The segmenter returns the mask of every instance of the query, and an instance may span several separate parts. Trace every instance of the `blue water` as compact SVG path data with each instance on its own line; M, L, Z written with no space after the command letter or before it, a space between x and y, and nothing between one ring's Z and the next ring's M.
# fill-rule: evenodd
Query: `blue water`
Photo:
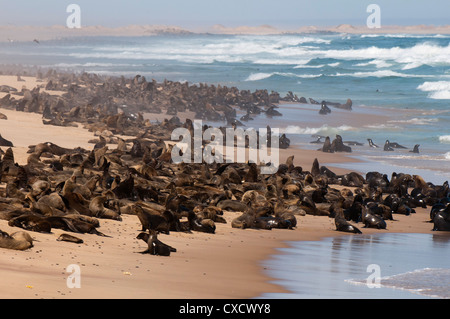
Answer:
M210 34L168 35L141 37L84 37L35 42L0 42L0 64L17 64L74 71L84 71L107 75L123 75L129 77L139 74L149 79L161 80L187 81L191 84L204 83L227 85L250 90L263 89L278 91L282 97L290 91L300 97L344 103L349 97L353 102L353 114L364 114L368 119L380 115L389 117L385 120L362 124L350 119L349 112L332 108L332 116L317 116L317 105L298 105L298 108L282 108L282 118L267 119L263 114L248 125L264 127L269 123L285 130L294 145L306 148L317 147L310 144L312 134L331 135L340 134L346 140L355 140L366 144L361 147L353 147L354 155L366 160L360 167L362 172L380 167L389 170L418 170L429 177L432 183L441 184L450 178L450 45L450 35L410 35L402 34L380 35L354 35L338 34L235 35L214 35ZM383 152L382 147L387 139L404 145L409 149L392 152ZM367 138L372 138L382 149L375 150L367 147ZM415 144L420 144L421 154L409 153ZM343 120L336 122L337 117Z
M290 247L279 249L279 253L263 263L268 275L275 278L274 282L288 289L290 293L269 293L263 294L258 298L285 299L315 298L364 299L397 299L450 298L450 260L448 256L450 249L450 234L444 232L437 234L397 234L393 233L369 235L347 235L323 239L322 241L290 242Z

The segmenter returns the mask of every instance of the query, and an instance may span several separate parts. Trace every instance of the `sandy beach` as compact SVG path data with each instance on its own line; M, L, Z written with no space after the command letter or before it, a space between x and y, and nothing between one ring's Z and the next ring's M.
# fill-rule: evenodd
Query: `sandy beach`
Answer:
M46 298L99 298L103 299L122 298L150 298L161 299L198 298L204 299L235 298L255 298L263 293L284 292L283 288L271 283L260 263L276 252L276 248L285 247L287 241L317 240L332 236L353 236L335 230L334 219L324 216L296 216L299 224L294 230L283 229L261 230L232 228L230 224L232 219L238 216L236 212L223 212L228 224L217 224L216 234L194 232L190 234L173 232L169 235L160 235L161 240L178 249L170 257L154 256L138 253L146 249L143 241L136 239L141 224L135 215L124 215L122 221L101 219L100 231L112 237L101 237L90 234L78 234L85 243L79 244L55 241L63 231L55 229L49 234L33 232L34 247L25 251L1 249L0 269L3 275L0 298ZM42 115L13 111L0 108L0 112L7 116L8 120L0 120L0 135L14 143L13 149L16 163L26 164L28 146L43 142L52 142L63 147L92 149L94 145L87 140L94 138L93 133L81 127L60 127L42 124ZM428 223L430 209L416 209L417 213L408 216L395 214L395 221L387 220L387 230L363 229L364 234L392 232L407 233L432 233L432 224ZM294 155L294 165L309 170L315 157L322 165L355 161L344 154L335 154L289 148L280 152L280 162L284 163L288 156ZM81 288L69 288L66 283L70 273L65 270L72 264L79 265L81 270ZM24 84L13 77L1 76L0 84L19 88ZM0 230L10 233L19 229L8 226L8 221L0 220ZM346 170L330 167L335 173L344 174ZM35 83L30 79L25 84L31 87Z

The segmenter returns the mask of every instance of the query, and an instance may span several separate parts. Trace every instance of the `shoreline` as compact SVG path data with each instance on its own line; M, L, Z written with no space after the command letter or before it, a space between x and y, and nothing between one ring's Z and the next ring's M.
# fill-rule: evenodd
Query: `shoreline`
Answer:
M209 34L228 35L273 35L306 34L335 33L356 34L356 35L369 34L381 35L386 34L421 34L425 35L432 34L450 34L450 25L444 25L439 26L431 25L409 25L405 26L397 25L384 25L380 28L369 28L365 25L352 25L348 24L316 26L305 26L290 28L281 28L269 25L251 26L242 25L231 27L217 24L212 26L207 26L191 29L173 25L130 25L114 28L97 25L91 25L70 29L64 25L42 26L32 26L26 25L18 26L4 25L0 26L0 42L32 41L37 38L40 41L74 37L101 36L128 36L132 37L143 36L172 35L178 36L183 35Z
M264 293L277 292L287 292L284 288L271 282L273 278L268 276L261 263L277 253L278 248L286 247L289 241L320 240L329 237L350 235L335 231L334 219L324 216L297 216L298 226L295 230L280 229L262 230L231 228L230 222L239 213L225 212L226 224L217 224L216 234L195 233L191 234L173 232L169 236L161 235L160 239L179 250L168 258L137 254L146 247L134 237L138 234L140 224L136 216L126 215L123 221L101 220L101 231L113 237L107 238L86 234L78 235L84 240L84 244L56 242L57 236L64 232L56 228L52 234L31 233L36 240L35 247L23 252L1 249L2 259L0 267L5 274L1 298L99 298L211 299L256 298ZM94 137L94 133L80 127L59 127L42 124L41 114L29 113L0 109L9 118L0 122L2 135L14 142L15 162L26 163L28 145L49 141L64 147L83 147L91 150L94 145L86 141ZM322 166L332 162L356 162L344 153L327 153L291 147L280 151L280 163L284 163L288 156L294 155L294 165L309 171L315 157ZM409 216L395 215L397 220L388 222L388 232L408 232L431 233L432 224L424 222L429 215L428 209L418 209L417 213ZM69 273L65 271L67 266L74 263L81 265L82 277L82 289L67 288L66 283ZM19 229L9 226L5 220L0 220L0 229L9 233ZM351 170L330 167L336 174L343 174ZM383 230L365 229L364 234L387 232ZM3 132L13 132L10 136Z

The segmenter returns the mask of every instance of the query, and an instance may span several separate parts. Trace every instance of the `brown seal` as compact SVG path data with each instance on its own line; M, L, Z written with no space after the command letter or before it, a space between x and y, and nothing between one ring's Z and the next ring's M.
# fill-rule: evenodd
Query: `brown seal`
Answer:
M0 133L0 146L13 147L13 143L10 141L2 137Z
M8 225L23 228L23 229L37 232L50 233L51 231L51 225L45 218L29 213L28 214L24 214L13 218L9 220Z
M111 219L121 221L122 219L119 213L111 209L104 206L108 199L106 196L96 196L96 197L92 199L89 205L89 209L94 217L109 219Z
M69 242L76 243L80 244L84 242L83 240L77 237L67 234L61 234L57 239L57 241L64 241Z
M33 240L31 236L27 233L23 231L15 232L10 235L7 233L0 230L0 247L3 248L11 249L16 250L25 250L30 248L33 247Z
M140 221L142 226L142 231L149 230L153 230L161 232L167 234L169 234L171 227L171 221L165 216L172 216L168 210L163 213L158 212L158 211L147 208L144 209L141 205L134 205L133 209Z
M362 234L362 232L356 227L352 225L344 218L343 214L342 209L340 209L336 212L335 221L336 229L337 231L348 232L358 234Z
M175 252L178 251L174 248L160 241L157 237L157 232L153 230L150 230L149 233L143 232L142 232L135 238L140 239L141 239L147 243L148 247L145 251L139 253L145 254L147 253L152 255L169 256L171 252Z

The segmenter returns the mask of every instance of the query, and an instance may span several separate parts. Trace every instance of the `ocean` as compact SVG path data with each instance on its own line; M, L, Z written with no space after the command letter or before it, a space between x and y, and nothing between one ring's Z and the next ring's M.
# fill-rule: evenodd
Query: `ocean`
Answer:
M437 234L410 234L392 233L369 235L348 235L326 238L321 241L290 242L290 247L279 249L279 254L273 256L262 264L267 274L274 278L273 282L288 289L290 293L268 293L261 295L257 299L399 299L450 299L450 265L448 257L448 252L450 248L450 237L448 233L442 232Z
M332 108L332 114L318 117L318 106L313 104L295 105L280 105L281 118L268 119L264 114L247 124L254 127L277 126L286 133L294 146L311 149L317 148L312 135L341 135L344 140L361 142L365 145L352 147L352 155L363 161L357 164L337 164L346 168L353 168L363 172L378 170L389 175L393 172L413 172L436 184L441 184L450 178L450 35L366 34L362 35L318 33L313 34L255 35L225 35L203 34L147 36L143 37L83 37L34 42L0 42L0 64L21 65L109 75L133 77L137 74L156 80L186 81L191 84L206 83L238 87L247 90L265 89L278 92L282 97L291 92L299 97L342 103L349 98L354 102L352 112ZM399 143L407 148L388 152L382 150L386 140ZM368 146L367 138L371 138L381 148L373 149ZM416 144L420 145L420 154L409 152ZM358 115L366 120L361 122L353 117Z

